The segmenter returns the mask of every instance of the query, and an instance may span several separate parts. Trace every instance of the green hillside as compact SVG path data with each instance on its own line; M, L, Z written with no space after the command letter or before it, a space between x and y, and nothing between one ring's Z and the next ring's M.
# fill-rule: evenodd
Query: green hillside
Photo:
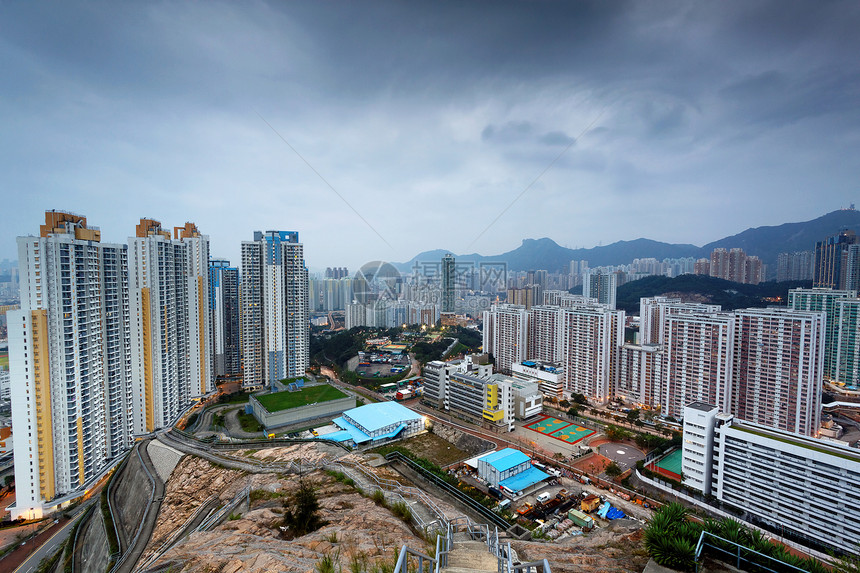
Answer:
M810 289L812 281L768 282L757 285L742 284L707 276L686 274L678 277L650 276L618 287L616 296L618 309L622 309L629 313L639 313L640 297L649 297L673 293L678 293L689 296L691 300L721 305L723 310L786 304L788 289L801 287Z

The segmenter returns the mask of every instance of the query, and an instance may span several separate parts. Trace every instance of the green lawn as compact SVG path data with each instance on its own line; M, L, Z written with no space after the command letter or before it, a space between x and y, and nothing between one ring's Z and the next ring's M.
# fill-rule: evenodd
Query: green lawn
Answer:
M0 368L8 368L9 366L9 360L7 351L2 351L4 352L0 352Z
M343 392L329 385L321 385L305 388L298 392L287 392L285 391L272 394L261 395L256 397L263 406L270 412L274 412L298 407L315 403L323 402L348 397Z

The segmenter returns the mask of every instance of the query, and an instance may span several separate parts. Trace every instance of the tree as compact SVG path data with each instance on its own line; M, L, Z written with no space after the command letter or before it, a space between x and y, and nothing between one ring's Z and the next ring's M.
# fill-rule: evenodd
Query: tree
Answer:
M620 441L625 439L629 437L630 433L626 430L615 425L611 424L605 429L606 436L612 441Z
M623 472L616 462L612 461L605 469L605 474L611 478L619 477Z
M561 400L559 403L559 405L563 408L567 408L571 406L570 402L566 400Z
M627 419L631 424L638 420L640 415L640 410L638 409L631 409L627 414Z
M587 399L583 394L579 393L572 393L571 398L575 403L583 405L587 405L588 404L588 400Z
M318 529L327 523L318 515L320 507L315 488L306 480L300 477L299 489L284 501L284 526L288 528L288 535L295 537L303 536Z
M579 413L579 410L574 406L573 406L568 409L568 416L572 417L576 417Z

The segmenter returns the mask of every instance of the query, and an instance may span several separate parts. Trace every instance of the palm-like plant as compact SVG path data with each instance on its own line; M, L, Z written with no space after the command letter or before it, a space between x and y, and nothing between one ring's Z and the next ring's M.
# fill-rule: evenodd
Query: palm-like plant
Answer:
M658 564L671 568L686 571L692 571L695 566L695 546L684 539L676 537L665 536L655 538L648 549L650 554Z

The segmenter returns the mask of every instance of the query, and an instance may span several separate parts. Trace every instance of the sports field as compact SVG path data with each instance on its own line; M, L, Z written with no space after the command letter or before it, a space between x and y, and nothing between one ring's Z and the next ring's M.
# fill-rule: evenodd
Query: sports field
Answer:
M542 419L524 426L529 429L568 443L574 444L595 433L594 431L579 426L575 424L547 416Z
M275 412L307 405L317 403L328 401L346 397L346 395L338 389L328 385L324 384L322 385L306 387L297 392L292 392L284 391L272 394L268 394L255 397L268 412Z
M7 368L8 368L9 364L8 353L5 349L4 351L0 351L0 369Z
M681 449L677 449L655 462L648 465L649 469L672 479L680 481L681 478L683 454Z

